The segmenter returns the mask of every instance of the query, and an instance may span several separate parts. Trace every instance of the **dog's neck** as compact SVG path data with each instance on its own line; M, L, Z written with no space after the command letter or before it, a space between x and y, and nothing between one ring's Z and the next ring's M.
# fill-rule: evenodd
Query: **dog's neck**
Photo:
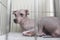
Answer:
M22 24L28 20L30 19L27 17L23 19L21 19L23 20L19 23Z

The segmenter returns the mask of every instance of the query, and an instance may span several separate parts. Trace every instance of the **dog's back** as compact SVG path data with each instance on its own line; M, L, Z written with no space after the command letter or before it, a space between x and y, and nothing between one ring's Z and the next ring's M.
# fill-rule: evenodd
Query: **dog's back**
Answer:
M43 26L45 33L47 31L47 33L53 33L55 30L60 28L60 19L59 19L56 17L43 17L39 20L39 22L40 20L39 25L42 25L42 28ZM41 28L40 26L39 30L40 32L40 28ZM46 31L45 31L45 30L46 30Z

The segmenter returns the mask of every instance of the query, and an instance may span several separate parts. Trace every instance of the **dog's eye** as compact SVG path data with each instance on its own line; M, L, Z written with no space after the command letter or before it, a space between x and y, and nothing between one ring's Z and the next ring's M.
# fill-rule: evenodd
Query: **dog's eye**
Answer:
M17 16L16 13L15 16Z
M19 14L22 16L23 16L23 14Z

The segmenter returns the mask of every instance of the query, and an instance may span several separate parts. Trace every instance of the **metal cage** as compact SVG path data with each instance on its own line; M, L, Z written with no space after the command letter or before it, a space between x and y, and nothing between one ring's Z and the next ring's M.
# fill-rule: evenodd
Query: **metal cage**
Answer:
M15 18L12 13L13 13L14 10L24 9L28 9L29 11L29 13L31 13L28 17L32 19L34 19L35 25L34 23L35 34L37 34L38 31L37 26L38 19L42 17L51 16L60 18L60 3L59 5L60 1L60 0L7 0L3 1L5 0L0 0L0 37L1 39L0 40L53 40L56 38L51 39L50 36L46 36L42 37L43 38L36 36L38 35L32 36L34 37L30 37L26 36L28 37L20 35L21 34L23 34L21 32L22 28L21 30L20 25L14 23L13 20ZM60 38L56 39L56 40L60 40L58 39ZM48 39L43 39L46 38ZM14 39L14 37L15 37L15 38ZM23 38L22 39L22 37L23 37Z

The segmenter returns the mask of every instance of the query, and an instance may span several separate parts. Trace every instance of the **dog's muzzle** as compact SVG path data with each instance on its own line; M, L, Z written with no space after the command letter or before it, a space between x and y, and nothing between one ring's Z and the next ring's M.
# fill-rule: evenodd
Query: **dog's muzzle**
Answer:
M14 19L14 23L17 23L17 19Z

